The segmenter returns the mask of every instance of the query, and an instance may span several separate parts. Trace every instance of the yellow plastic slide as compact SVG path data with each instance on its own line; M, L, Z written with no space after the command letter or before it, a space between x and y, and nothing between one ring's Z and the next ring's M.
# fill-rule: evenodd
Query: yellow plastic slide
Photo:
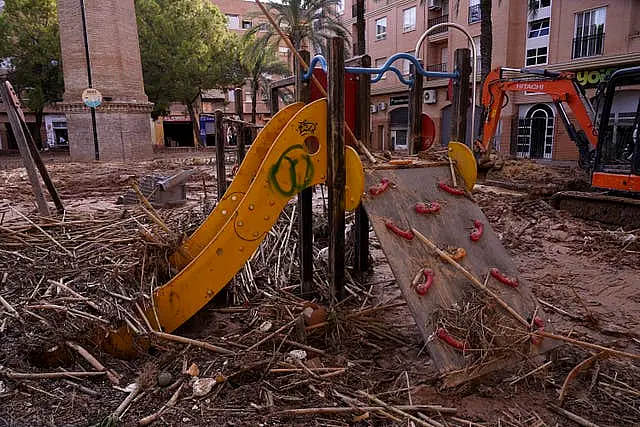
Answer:
M209 233L216 232L199 252L194 244L191 253L194 257L172 280L154 292L153 299L154 307L147 315L154 326L168 332L175 330L198 311L226 285L254 252L273 225L290 199L305 188L322 183L327 179L327 103L325 98L302 107L293 107L281 111L294 112L271 146L257 170L251 160L245 160L238 173L245 184L231 185L229 193L224 197L228 202L227 208L217 207L212 214L211 226L201 227L197 240L205 241ZM358 154L348 146L345 153L346 165L346 192L345 207L352 209L358 205L364 188L364 172ZM223 225L216 230L216 225L224 221ZM194 235L189 241L195 241Z
M304 105L303 103L293 103L278 112L259 133L247 153L234 179L223 197L219 202L214 210L200 226L182 245L181 250L173 254L170 259L171 264L179 270L183 268L201 252L216 235L229 217L227 213L234 212L236 208L244 196L269 150L280 133L289 121Z

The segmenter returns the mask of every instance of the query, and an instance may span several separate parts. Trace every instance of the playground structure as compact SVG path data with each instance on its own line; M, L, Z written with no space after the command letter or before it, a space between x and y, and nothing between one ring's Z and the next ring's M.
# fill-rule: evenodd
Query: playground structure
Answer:
M221 177L225 177L224 155L217 159L219 203L200 228L181 245L170 260L179 273L155 291L146 315L153 328L172 333L223 289L255 251L290 199L297 194L300 216L300 294L310 294L313 275L311 264L312 232L311 186L326 183L329 190L329 253L330 295L337 301L343 298L345 269L345 210L356 210L356 271L363 273L368 269L368 230L371 222L436 367L447 376L446 385L455 385L496 370L516 355L540 352L544 319L526 283L518 279L518 271L484 216L468 195L475 182L476 163L468 141L463 141L468 94L471 57L469 49L456 50L457 68L453 73L427 73L416 56L401 53L392 56L381 68L369 68L370 60L367 56L356 57L345 68L343 39L334 38L328 60L303 54L298 60L295 79L273 85L272 93L295 82L297 101L279 111L275 101L271 120L252 144L228 189ZM384 161L368 152L364 139L369 127L368 100L371 86L387 72L394 72L411 89L410 149L413 153L422 143L421 79L430 76L454 79L454 111L459 113L453 120L452 138L446 155L435 155L426 160L411 157ZM401 58L412 62L411 79L404 79L393 63ZM370 160L365 169L354 147ZM474 325L492 325L486 330L477 331Z

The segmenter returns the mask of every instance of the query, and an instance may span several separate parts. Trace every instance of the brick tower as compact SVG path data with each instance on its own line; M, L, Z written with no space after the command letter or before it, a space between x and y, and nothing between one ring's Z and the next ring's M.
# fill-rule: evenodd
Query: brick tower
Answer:
M151 156L152 148L150 114L152 107L144 91L134 0L85 0L86 27L91 66L92 86L101 92L104 101L96 110L96 126L100 160L123 161ZM78 161L89 161L95 158L94 139L90 109L82 103L82 93L88 86L88 78L80 0L58 0L58 9L65 88L64 101L61 107L67 117L71 159Z

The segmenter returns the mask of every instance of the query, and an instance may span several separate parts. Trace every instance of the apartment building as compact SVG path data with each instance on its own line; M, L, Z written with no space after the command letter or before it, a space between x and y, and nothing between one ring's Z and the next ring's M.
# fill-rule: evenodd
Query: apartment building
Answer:
M543 68L574 72L591 99L595 94L595 86L616 69L640 64L640 3L636 0L619 0L612 2L597 0L539 0L534 14L530 12L525 0L503 0L492 4L493 45L492 66ZM442 22L454 22L469 31L480 55L480 0L367 0L365 8L366 32L366 52L371 56L373 65L381 65L393 54L399 52L413 53L419 38L427 28ZM522 157L561 160L577 160L577 150L569 139L550 98L546 95L521 93L510 96L510 103L503 111L494 144L501 151ZM372 86L372 143L375 149L407 149L408 89L394 74L390 74ZM428 71L452 71L454 50L470 46L465 35L454 29L441 29L429 34L419 53ZM423 110L433 118L437 128L436 143L448 142L451 111L447 79L426 79ZM618 101L613 111L621 126L627 126L625 114L640 95L638 90L631 88ZM344 23L355 31L355 0L345 0ZM394 64L406 75L410 74L408 60ZM471 139L469 128L467 142Z
M193 146L193 134L191 120L186 107L180 103L171 103L169 115L158 118L155 122L155 133L154 138L157 145ZM236 111L234 90L211 89L203 91L198 105L199 115L200 139L203 144L212 144L215 128L212 116L218 108L226 114L233 115ZM256 4L253 0L211 0L226 16L228 29L240 35L256 27L260 27L258 37L266 26L267 21ZM257 95L257 124L263 124L270 116L270 107L268 99L268 93L262 92ZM247 121L251 119L252 90L248 84L243 87L243 119ZM282 42L278 49L277 55L284 63L292 64L291 52Z

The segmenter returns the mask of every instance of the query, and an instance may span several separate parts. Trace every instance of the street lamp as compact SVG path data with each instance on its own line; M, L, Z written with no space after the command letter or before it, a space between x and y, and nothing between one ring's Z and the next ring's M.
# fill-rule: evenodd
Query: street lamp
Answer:
M85 4L84 0L80 0L81 13L84 44L85 50L86 64L87 70L88 86L90 89L93 87L92 80L91 65L87 31L85 9ZM95 107L97 106L90 105L91 116L95 154L95 160L99 161L100 160L98 139L96 121L96 114Z

